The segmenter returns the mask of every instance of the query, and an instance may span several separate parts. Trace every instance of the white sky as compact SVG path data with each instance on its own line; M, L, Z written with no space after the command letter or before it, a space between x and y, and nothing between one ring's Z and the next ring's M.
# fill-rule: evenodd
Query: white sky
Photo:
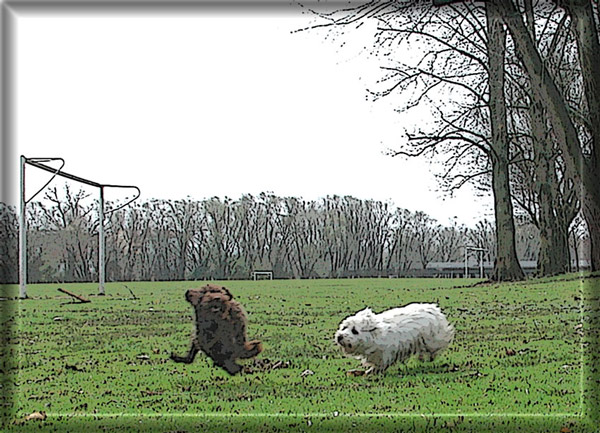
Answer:
M445 224L453 215L468 225L492 214L488 199L483 202L467 190L450 199L439 192L427 161L386 157L382 152L401 140L402 125L425 120L400 116L386 102L367 102L365 91L379 73L377 59L369 59L357 49L370 42L368 27L348 38L348 46L341 50L338 43L325 40L323 32L290 33L307 25L310 18L292 5L288 14L237 13L135 14L19 14L16 23L15 110L13 168L18 166L18 156L37 157L59 156L66 159L65 171L103 183L139 185L143 199L226 196L237 199L243 193L257 194L264 191L313 199L333 194L392 201L397 207L424 211ZM32 192L42 181L35 168L27 168L27 189ZM122 192L114 192L107 199L118 198Z

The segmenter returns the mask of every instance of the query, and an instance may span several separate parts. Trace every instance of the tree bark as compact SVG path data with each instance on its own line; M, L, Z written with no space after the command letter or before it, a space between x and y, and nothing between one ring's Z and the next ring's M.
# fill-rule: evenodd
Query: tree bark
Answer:
M600 169L597 156L600 142L600 41L598 37L592 4L590 0L564 0L564 6L571 19L571 26L578 45L578 56L582 73L582 78L585 96L588 107L589 124L594 146L591 158L591 162L595 164L595 170Z
M538 261L538 275L543 276L549 276L569 272L569 262L568 231L570 224L576 213L570 211L571 206L566 197L560 200L561 195L559 181L557 177L553 152L553 143L546 138L546 121L544 109L537 104L532 104L529 109L531 118L531 127L535 157L535 192L538 198L538 214L536 224L540 231L540 243ZM569 193L565 190L564 195Z
M488 40L490 111L490 119L492 136L491 141L492 151L490 157L492 168L492 184L494 199L495 219L497 239L496 246L496 259L492 279L496 281L505 281L520 280L524 278L524 274L517 257L516 251L515 228L513 213L513 207L510 192L509 165L509 147L507 130L506 105L504 90L504 60L506 45L506 32L496 2L487 2L486 9Z
M573 31L577 40L579 61L582 72L582 78L586 101L588 106L589 126L592 138L591 153L587 161L582 162L594 176L586 185L586 196L582 197L584 214L590 234L591 254L591 271L600 270L600 159L598 154L600 145L600 44L592 4L589 0L565 0L563 5L571 17Z
M548 190L552 188L551 184L544 184L540 191L540 215L539 219L540 233L540 249L538 259L538 273L542 276L547 276L556 275L569 272L570 268L569 261L568 230L561 218L554 213L552 192Z
M515 228L513 216L513 208L509 191L509 180L508 161L504 158L498 158L492 157L492 183L494 195L495 220L497 237L496 248L496 261L494 265L494 271L491 279L495 281L511 281L524 279L524 274L517 257L516 251Z
M600 97L599 93L600 77L600 60L598 60L599 44L590 2L585 0L565 0L562 4L571 16L577 40L585 92L590 116L589 121L592 138L592 151L589 157L584 156L575 126L570 117L567 104L538 51L524 23L521 15L512 1L492 2L502 9L501 13L514 42L516 52L531 79L532 85L532 96L535 102L547 108L548 117L561 148L568 171L577 174L587 194L585 199L591 203L590 208L600 208L600 162L597 156L599 141L600 128L598 121L592 122L600 111ZM586 217L590 231L595 230L600 224L600 220L588 220L588 218L599 217L598 212L589 212ZM600 258L598 252L592 257L591 270L600 270ZM591 233L592 250L598 251L600 247L597 233Z

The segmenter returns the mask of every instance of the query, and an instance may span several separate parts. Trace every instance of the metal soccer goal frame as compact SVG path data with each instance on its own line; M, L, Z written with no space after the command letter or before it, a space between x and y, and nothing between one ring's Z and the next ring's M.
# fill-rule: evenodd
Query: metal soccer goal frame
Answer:
M20 161L20 204L19 227L19 297L23 299L27 298L26 287L27 289L27 235L26 204L34 198L51 183L53 179L59 176L94 187L99 188L99 204L98 208L99 222L98 226L99 246L98 254L99 294L104 296L105 292L105 241L104 222L105 216L122 208L130 204L140 196L141 192L137 186L127 185L102 184L62 171L65 164L64 159L56 157L48 158L27 158L21 154ZM28 165L52 173L51 178L36 192L27 200L25 193L25 166ZM104 194L104 188L123 188L136 189L136 196L123 204L115 208L108 211L105 210ZM52 161L60 161L60 167L56 168L48 166L43 163Z
M252 272L252 278L255 282L256 281L259 279L256 277L261 276L266 276L268 280L273 280L273 271L265 270L257 270Z
M464 260L465 266L465 273L464 277L468 279L469 271L468 261L469 251L478 253L479 262L480 278L482 279L484 278L484 274L483 257L484 253L489 251L487 249L473 246L465 246L465 256Z

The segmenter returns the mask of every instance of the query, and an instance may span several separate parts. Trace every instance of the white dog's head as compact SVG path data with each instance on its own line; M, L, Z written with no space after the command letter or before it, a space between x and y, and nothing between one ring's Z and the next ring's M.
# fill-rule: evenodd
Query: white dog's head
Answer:
M371 347L374 339L374 333L378 328L378 321L376 316L369 307L357 313L353 316L348 317L341 322L338 330L335 334L335 342L348 354L362 354L366 348Z

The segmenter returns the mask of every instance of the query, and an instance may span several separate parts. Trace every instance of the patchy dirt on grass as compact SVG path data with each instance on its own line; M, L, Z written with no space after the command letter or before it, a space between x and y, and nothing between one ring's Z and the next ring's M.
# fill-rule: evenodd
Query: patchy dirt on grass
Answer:
M257 359L255 358L250 365L249 363L243 367L243 372L248 374L269 372L277 369L288 368L292 365L290 361L281 361L283 360L272 361L267 358L263 358Z

